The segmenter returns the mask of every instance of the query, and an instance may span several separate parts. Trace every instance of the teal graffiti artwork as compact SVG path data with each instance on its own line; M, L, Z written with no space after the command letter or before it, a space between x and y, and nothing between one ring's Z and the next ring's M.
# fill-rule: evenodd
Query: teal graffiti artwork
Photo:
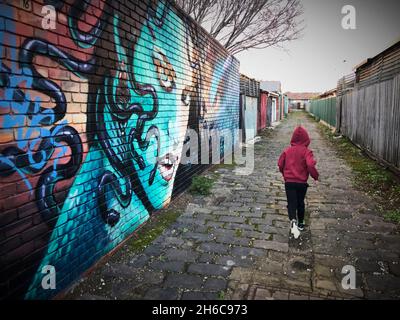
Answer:
M115 248L151 216L153 212L166 206L174 195L177 186L181 188L190 183L191 177L207 165L200 164L196 167L181 161L189 129L194 129L199 136L214 129L228 132L233 137L227 141L221 140L221 157L226 147L230 149L238 142L235 132L239 125L239 77L238 62L226 52L215 50L216 44L194 23L168 1L145 1L146 12L137 15L137 1L128 1L127 6L131 8L131 17L118 9L111 0L103 0L98 2L74 0L54 2L59 17L65 18L63 39L68 38L68 49L60 41L53 43L45 36L20 36L15 24L23 29L24 23L16 21L15 16L18 8L0 4L0 26L7 26L0 30L0 129L4 132L11 130L14 141L0 146L0 182L7 186L15 181L23 185L31 200L26 218L32 219L35 225L15 236L31 239L34 249L5 255L10 259L0 270L4 274L17 274L27 280L14 292L26 299L49 299L65 289L103 256ZM76 84L61 80L35 64L39 57L44 58L65 74L70 73ZM72 121L69 109L74 102L70 94L76 93L82 101L85 124L81 126ZM43 271L50 265L56 269L56 289L42 288ZM92 17L87 25L83 24L88 15ZM31 238L31 230L38 233ZM0 291L0 298L8 295ZM134 14L135 23L129 22Z
M170 201L174 180L179 163L186 131L189 112L189 87L191 82L188 59L175 53L186 52L187 36L183 22L167 5L160 3L157 9L143 26L138 40L134 43L120 37L120 17L116 13L112 18L112 27L116 57L116 68L105 73L101 85L92 85L89 77L88 103L90 110L96 110L87 117L94 116L96 125L94 141L91 145L89 152L69 191L50 239L47 251L40 265L26 296L27 299L48 297L56 293L41 289L42 268L47 265L53 265L56 270L58 287L55 291L61 290L101 257L115 247L148 218L152 211L163 207Z

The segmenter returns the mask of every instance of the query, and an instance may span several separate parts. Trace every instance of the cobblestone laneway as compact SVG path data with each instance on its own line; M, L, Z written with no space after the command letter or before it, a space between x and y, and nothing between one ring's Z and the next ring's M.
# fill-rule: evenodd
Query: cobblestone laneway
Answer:
M74 298L99 299L283 299L352 298L400 298L400 236L395 225L386 222L374 212L374 204L368 196L352 188L351 171L322 137L316 123L308 118L304 113L297 113L286 120L271 133L266 134L255 146L256 160L254 173L248 176L235 175L233 167L227 166L212 170L208 173L218 176L212 196L204 198L194 198L177 221L140 254L133 256L127 254L122 260L113 258L68 295ZM307 199L307 227L298 240L289 239L284 185L276 164L281 151L289 143L292 131L298 122L306 127L312 139L311 147L314 151L321 177L321 183L317 186L310 183ZM341 285L344 276L341 272L344 265L353 265L356 269L356 290L344 290ZM87 281L96 283L95 288L84 285Z

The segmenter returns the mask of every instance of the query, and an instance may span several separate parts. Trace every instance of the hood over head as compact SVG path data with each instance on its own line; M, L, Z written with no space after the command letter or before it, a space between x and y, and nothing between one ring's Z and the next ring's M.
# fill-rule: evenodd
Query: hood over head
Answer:
M304 146L308 147L310 143L310 139L308 133L301 125L294 130L291 140L291 145L294 146L304 145Z

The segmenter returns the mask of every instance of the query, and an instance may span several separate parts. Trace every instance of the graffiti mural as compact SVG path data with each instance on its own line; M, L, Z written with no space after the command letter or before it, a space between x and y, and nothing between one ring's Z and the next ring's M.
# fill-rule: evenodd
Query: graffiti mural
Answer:
M16 6L0 4L0 185L2 192L0 200L1 297L16 297L30 299L49 299L67 287L86 270L125 239L156 210L165 207L174 195L190 183L190 177L204 166L181 162L188 127L201 134L211 129L230 130L239 128L239 81L238 62L168 1L148 1L143 12L143 1L72 1L32 3L32 13ZM56 30L41 30L39 20L42 5L52 4L57 11ZM41 285L43 276L42 269L48 265L54 266L57 273L57 289L45 291Z

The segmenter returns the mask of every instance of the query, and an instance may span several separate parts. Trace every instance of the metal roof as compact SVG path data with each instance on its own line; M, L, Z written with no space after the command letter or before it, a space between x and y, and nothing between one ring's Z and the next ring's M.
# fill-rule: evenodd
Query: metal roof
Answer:
M266 91L271 92L273 91L277 92L281 92L281 82L279 81L260 81L260 88Z
M251 97L257 97L259 96L260 88L260 83L256 80L248 77L242 74L241 73L240 80L240 93Z
M391 46L372 58L367 59L362 63L355 67L355 73L356 77L355 81L358 87L367 86L376 83L392 79L396 75L400 72L400 41Z

